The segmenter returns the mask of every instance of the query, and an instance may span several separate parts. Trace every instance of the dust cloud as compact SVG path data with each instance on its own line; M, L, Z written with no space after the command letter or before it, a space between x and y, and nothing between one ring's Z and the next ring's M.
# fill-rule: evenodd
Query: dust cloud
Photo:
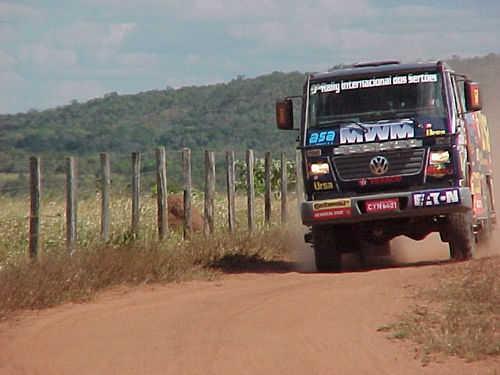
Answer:
M492 149L493 169L493 175L495 179L494 191L495 205L498 218L500 193L500 149L498 146L500 142L500 79L497 72L496 74L492 73L488 76L485 77L485 82L489 82L485 88L484 92L485 104L485 114L487 115L490 132L490 141ZM500 255L500 248L498 245L500 238L500 229L497 227L493 234L488 246L482 249L478 252L478 256L487 256Z
M299 272L314 272L316 271L314 255L311 245L304 242L304 234L308 233L308 228L300 223L300 215L296 209L291 213L288 225L290 234L288 241L287 248L289 249L293 264L293 269Z

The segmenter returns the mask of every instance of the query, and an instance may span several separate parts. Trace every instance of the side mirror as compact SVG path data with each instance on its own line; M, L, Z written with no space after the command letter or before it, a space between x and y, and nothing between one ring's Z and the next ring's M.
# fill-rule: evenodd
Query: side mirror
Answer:
M467 111L470 112L478 111L482 109L482 97L479 86L477 83L467 80L464 84L465 94L466 106Z
M276 120L278 128L284 130L291 130L294 128L293 121L293 106L291 98L286 98L283 100L277 101L276 106Z

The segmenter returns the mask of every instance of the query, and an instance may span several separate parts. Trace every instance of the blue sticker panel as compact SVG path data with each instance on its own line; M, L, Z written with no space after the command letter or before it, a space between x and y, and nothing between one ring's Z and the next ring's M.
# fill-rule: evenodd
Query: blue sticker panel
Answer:
M429 191L413 193L412 196L412 203L414 207L432 207L450 205L456 204L460 203L460 197L458 189L447 189L443 190Z
M311 146L320 145L330 145L334 144L335 140L336 132L333 130L328 130L324 131L313 131L309 133L307 141L307 144Z

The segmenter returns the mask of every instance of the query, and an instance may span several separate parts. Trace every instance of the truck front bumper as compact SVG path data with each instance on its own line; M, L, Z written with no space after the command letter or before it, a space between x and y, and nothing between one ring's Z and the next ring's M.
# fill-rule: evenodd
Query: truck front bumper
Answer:
M344 223L419 216L430 216L441 215L453 212L464 212L472 209L472 196L469 188L464 187L450 188L424 190L419 190L379 194L374 194L304 202L301 205L301 217L304 225L315 225Z

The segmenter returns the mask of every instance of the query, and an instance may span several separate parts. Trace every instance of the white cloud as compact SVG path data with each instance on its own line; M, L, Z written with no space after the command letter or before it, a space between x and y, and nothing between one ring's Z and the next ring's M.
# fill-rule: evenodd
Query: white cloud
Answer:
M238 76L264 74L274 70L322 70L338 63L394 58L408 61L423 58L445 58L454 54L466 56L500 52L498 13L498 0L489 0L481 3L481 7L470 7L470 1L445 1L438 3L370 0L140 0L0 0L0 74L4 84L16 88L16 93L5 98L0 108L5 108L9 100L12 109L61 105L73 99L83 100L113 91L128 92L173 86L222 82ZM82 79L81 84L70 80ZM54 89L53 97L46 97Z
M49 83L47 90L49 94L44 100L42 104L44 108L53 107L67 104L74 99L82 101L102 96L105 92L105 90L99 81L94 81L90 80L88 81L58 81Z
M0 2L0 22L8 22L12 23L27 22L41 22L44 18L43 13L30 7L22 5L3 2Z
M300 21L321 22L329 23L330 25L339 24L356 20L366 19L377 15L381 13L380 9L372 5L371 2L364 0L351 0L347 2L343 0L320 0L316 1L295 1L290 6L294 16Z
M186 62L191 65L197 65L201 63L201 58L199 55L195 54L191 54L187 56Z
M456 7L444 8L439 9L434 6L416 5L401 5L390 9L390 15L396 18L411 19L415 21L433 19L431 20L442 19L440 20L449 19L456 19L458 18L465 19L471 14L469 10L457 9Z
M47 42L51 42L62 45L69 48L76 48L80 47L88 48L111 47L117 47L121 45L129 33L135 28L135 24L131 23L101 24L99 23L79 22L68 28L53 30L46 35Z
M136 26L132 23L124 23L122 24L111 24L107 26L108 30L108 35L104 36L102 40L102 46L120 46L126 37Z
M99 48L88 52L88 56L97 63L99 67L92 69L93 74L125 75L130 76L138 74L147 74L150 69L154 67L156 68L161 62L160 56L144 53L121 53L113 48ZM112 66L112 69L104 68L106 66Z
M2 97L8 97L12 91L22 88L24 81L22 77L12 72L7 71L5 72L0 72L0 93L2 93Z
M4 45L13 41L14 41L17 36L18 32L15 27L11 24L0 23L0 42Z
M360 25L381 14L380 10L364 0L353 0L347 3L343 1L319 0L317 1L296 1L284 4L281 8L274 0L275 10L271 15L263 16L261 19L234 25L230 28L231 36L237 39L248 39L273 47L282 49L300 46L318 47L323 46L327 51L333 47L332 43L338 45L338 35L341 29L349 26ZM272 20L265 20L267 16Z
M45 65L49 66L58 65L56 66L65 65L71 65L77 63L77 56L75 52L70 50L64 49L51 48L41 45L27 45L19 47L18 51L18 57L20 61L27 63L34 63L40 65Z
M418 5L401 5L403 6L398 6L392 9L392 14L397 17L401 17L418 19L423 17L427 18L430 17L434 17L437 15L437 11L430 6Z
M185 19L212 20L251 19L257 17L261 18L275 15L279 8L276 8L275 1L269 0L235 1L236 0L172 0L164 2Z
M0 69L7 69L13 66L16 62L16 61L15 57L8 53L4 51L0 50Z
M381 12L367 0L351 0L347 2L343 0L258 0L246 1L222 0L151 0L157 7L170 10L184 18L192 20L243 20L247 22L254 20L258 22L282 22L298 24L306 20L312 21L321 20L332 22L342 22L346 19L371 17Z
M160 61L159 56L155 55L143 53L121 53L117 56L122 66L133 67L142 67L146 68L150 67L159 63Z
M278 22L262 22L264 23L248 24L241 24L235 25L230 28L230 35L237 39L253 39L275 47L280 47L288 46L291 35L285 24Z

